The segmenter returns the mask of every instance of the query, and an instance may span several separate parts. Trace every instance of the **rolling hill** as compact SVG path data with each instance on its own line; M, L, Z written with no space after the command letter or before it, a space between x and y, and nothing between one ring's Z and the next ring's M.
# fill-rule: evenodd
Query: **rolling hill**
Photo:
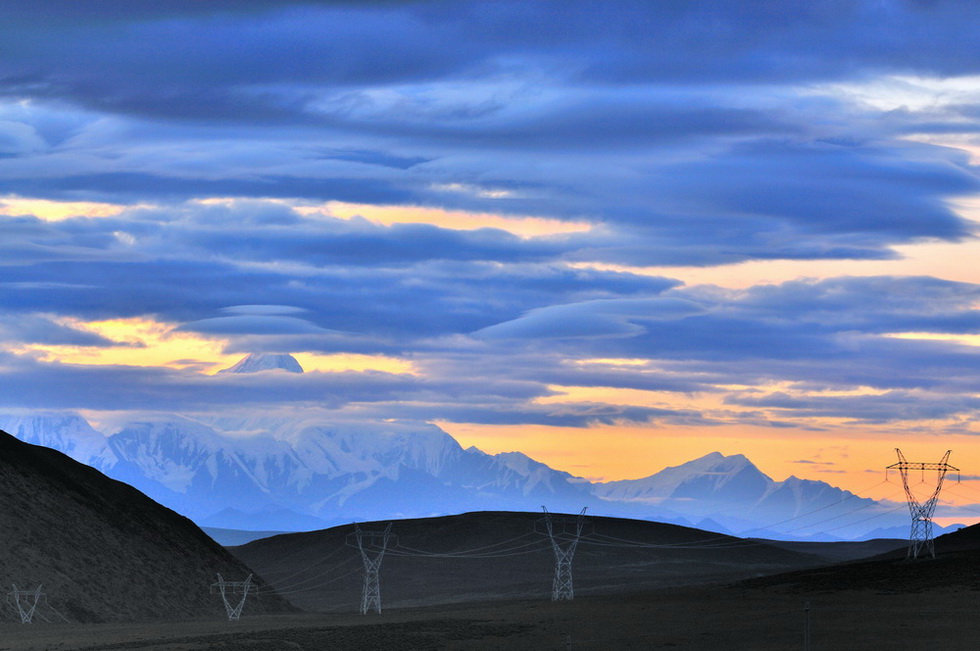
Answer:
M380 577L383 605L396 608L509 599L550 599L555 562L553 552L539 513L479 512L453 516L395 521L391 532L398 536L384 556ZM573 570L576 594L609 594L731 580L818 565L825 561L818 556L779 548L768 544L669 524L604 517L588 517L574 557ZM361 596L363 566L358 550L347 544L355 526L347 525L319 531L279 535L231 548L235 555L266 578L278 592L306 610L339 612L357 610ZM380 531L387 523L362 524L363 531ZM557 523L573 516L555 516Z
M980 581L975 570L980 564L980 525L974 525L934 538L936 558L926 556L915 559L907 559L907 545L865 559L752 579L745 582L747 586L780 588L797 592L835 592L873 590L881 593L904 594L937 591L980 591Z

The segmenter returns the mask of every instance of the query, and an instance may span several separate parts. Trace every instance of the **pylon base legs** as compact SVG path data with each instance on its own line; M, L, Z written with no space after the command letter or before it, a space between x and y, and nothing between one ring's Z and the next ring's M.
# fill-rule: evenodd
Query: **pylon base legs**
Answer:
M571 566L571 560L564 562L559 562L556 566L556 572L553 584L552 601L558 601L573 600L574 596Z

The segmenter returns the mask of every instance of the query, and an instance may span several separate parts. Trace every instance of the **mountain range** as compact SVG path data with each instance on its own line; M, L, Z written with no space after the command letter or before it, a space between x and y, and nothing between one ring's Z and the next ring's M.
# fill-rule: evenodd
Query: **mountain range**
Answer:
M554 511L577 512L586 506L594 514L664 521L731 534L786 539L858 539L877 528L909 526L904 512L822 482L795 478L775 482L742 455L725 456L716 452L641 479L594 483L540 463L517 451L492 455L473 447L466 448L433 424L395 421L339 423L308 415L290 418L230 416L194 419L172 414L145 416L101 433L77 413L0 414L0 427L24 441L53 448L141 490L153 499L206 526L250 530L303 531L355 521L424 517L485 510L536 511L543 505ZM227 372L303 372L296 360L288 355L249 355Z

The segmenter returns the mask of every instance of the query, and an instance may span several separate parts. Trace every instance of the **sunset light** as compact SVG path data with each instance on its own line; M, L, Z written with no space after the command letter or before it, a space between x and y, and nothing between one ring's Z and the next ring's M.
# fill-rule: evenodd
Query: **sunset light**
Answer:
M59 448L201 524L234 530L297 531L348 523L502 510L558 510L700 528L722 535L828 541L903 536L916 520L903 488L883 475L903 449L915 463L936 465L948 449L961 477L934 501L936 523L968 524L980 517L980 79L976 8L958 2L720 3L345 2L28 3L15 0L6 11L0 88L0 428L21 439ZM796 524L813 511L843 522Z

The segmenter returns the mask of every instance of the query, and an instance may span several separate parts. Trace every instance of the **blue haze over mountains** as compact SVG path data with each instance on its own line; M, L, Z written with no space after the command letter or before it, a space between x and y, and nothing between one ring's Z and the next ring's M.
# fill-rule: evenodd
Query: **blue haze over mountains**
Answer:
M349 522L432 516L482 510L534 511L546 504L551 511L577 512L585 505L592 514L651 519L746 536L798 539L834 540L907 535L907 514L896 505L862 498L826 483L793 477L781 482L771 480L742 455L723 456L717 452L641 479L596 483L544 465L519 452L490 455L474 447L465 449L436 425L415 422L333 423L300 414L293 418L235 415L193 419L173 414L133 419L106 436L76 413L0 414L0 428L27 442L55 448L141 490L150 497L206 526L250 530L312 530ZM251 355L226 372L303 372L291 355Z

